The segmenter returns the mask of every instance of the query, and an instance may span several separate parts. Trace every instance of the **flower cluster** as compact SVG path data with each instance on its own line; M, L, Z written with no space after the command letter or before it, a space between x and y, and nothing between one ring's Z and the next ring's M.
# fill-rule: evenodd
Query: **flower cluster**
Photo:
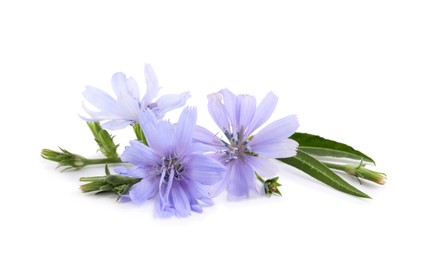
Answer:
M299 126L296 116L290 115L265 125L275 110L278 100L277 96L270 91L258 105L255 97L250 95L236 95L226 88L207 96L209 113L221 132L215 133L204 127L197 125L197 111L195 107L184 107L178 121L174 124L163 118L168 111L183 107L190 96L188 92L161 96L154 101L160 90L156 75L151 65L146 64L144 69L146 85L146 92L142 98L136 81L122 73L117 73L112 76L112 86L116 99L102 90L88 86L83 93L83 97L91 105L90 109L83 103L83 109L87 115L81 116L87 123L105 159L89 159L61 148L62 151L42 150L43 158L57 162L66 169L80 169L88 165L105 164L105 176L84 177L80 180L87 183L81 186L83 192L113 192L119 195L120 201L132 201L140 205L151 199L156 199L156 214L161 217L174 216L186 217L192 212L203 212L203 207L213 205L213 198L226 190L230 199L247 199L251 194L280 195L278 179L278 163L286 163L339 190L352 195L365 198L370 197L344 181L335 172L344 171L350 175L383 184L387 178L385 174L365 169L365 163L375 163L371 158L347 145L305 133L295 133ZM119 157L117 150L118 146L107 130L115 130L124 128L131 124L136 135ZM335 164L319 160L320 155L330 158L346 158L361 161L360 166ZM108 164L119 164L114 168L115 174L110 173Z

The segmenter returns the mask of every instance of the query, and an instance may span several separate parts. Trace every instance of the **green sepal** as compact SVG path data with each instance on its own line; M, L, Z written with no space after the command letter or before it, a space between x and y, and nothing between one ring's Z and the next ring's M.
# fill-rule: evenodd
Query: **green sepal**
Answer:
M310 134L306 133L301 133L297 132L290 137L291 138L299 143L299 147L298 149L311 155L320 156L325 156L339 158L345 158L357 160L371 163L375 165L375 163L373 159L361 152L345 144L341 143L315 135Z
M288 158L279 158L280 161L287 164L292 166L304 172L314 178L342 192L355 196L365 198L372 198L348 183L340 177L329 168L325 165L313 157L301 150L298 150L296 156Z
M132 124L133 129L137 139L139 141L147 146L148 146L146 138L142 129L141 128L140 124L138 123L134 124Z
M108 167L106 164L105 169L106 175L102 176L84 177L80 178L80 182L88 182L88 183L80 186L81 190L86 193L91 192L96 192L96 194L110 192L117 194L120 196L127 193L132 186L142 180L141 178L132 177L119 175L111 175Z
M91 131L95 139L95 140L99 147L100 152L106 156L108 158L118 158L117 149L119 145L120 144L116 145L113 140L114 136L110 135L109 132L102 128L98 122L87 122L87 124Z

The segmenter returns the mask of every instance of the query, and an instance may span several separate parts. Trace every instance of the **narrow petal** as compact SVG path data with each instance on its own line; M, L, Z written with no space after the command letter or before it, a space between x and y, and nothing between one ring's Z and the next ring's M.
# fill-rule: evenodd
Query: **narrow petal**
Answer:
M199 126L197 125L193 133L193 141L196 142L208 145L215 146L221 143L220 139L216 136L218 134L214 134L207 129L201 126Z
M229 131L230 129L230 123L226 107L222 102L222 94L218 93L216 93L208 95L208 109L211 116L220 129L224 131L226 130Z
M167 218L175 215L175 209L169 205L165 205L163 201L160 199L158 199L155 206L155 211L157 216L163 218Z
M296 151L299 144L295 141L290 139L285 139L274 143L260 143L253 146L252 144L251 148L254 153L255 153L265 157L272 158L288 158L296 155Z
M150 177L156 174L151 167L147 167L143 165L139 165L139 166L132 167L128 172L127 175L133 177L139 178L143 178Z
M182 187L186 193L189 199L191 205L198 204L197 201L198 200L209 206L214 204L212 200L211 196L207 191L204 186L195 181L188 178L184 178L180 183Z
M145 178L133 186L129 192L129 196L131 200L138 204L142 204L143 203L147 200L153 198L158 192L158 179L155 175L154 177Z
M255 114L250 124L247 135L249 135L254 132L254 131L265 123L271 116L275 109L278 102L278 98L273 92L269 92L266 96L257 107Z
M152 148L157 151L163 152L162 149L162 145L160 141L160 137L158 135L158 130L157 132L158 125L158 121L157 119L151 110L147 109L139 114L139 122L142 129L145 135L148 145Z
M174 182L173 186L171 190L171 194L173 205L175 209L176 216L182 217L186 217L190 215L190 210L191 210L189 201L186 194L180 185L178 181Z
M131 96L139 101L140 99L140 90L138 84L134 78L130 77L126 80L127 91Z
M126 167L122 166L118 166L114 168L114 171L119 174L124 176L128 176L129 169Z
M155 103L157 104L158 110L158 118L160 119L164 117L166 113L170 111L181 107L185 105L187 101L187 100L190 96L189 92L182 92L184 93L176 94L172 94L164 95L158 98L158 99Z
M99 89L94 87L88 86L86 86L86 88L83 92L82 94L85 99L94 106L100 110L105 111L111 112L112 111L116 108L116 100L115 100L108 94L102 90Z
M218 182L210 188L210 193L212 197L216 197L217 196L228 187L229 183L232 178L233 173L234 175L235 166L234 168L234 163L230 163L226 165L226 167L227 171L225 172L224 177L221 181Z
M101 124L102 127L108 130L115 130L122 129L126 127L132 123L134 122L130 120L112 120Z
M129 95L123 95L117 98L117 109L122 119L133 120L131 121L137 122L138 115L141 111L140 105L138 100L133 97Z
M126 89L126 76L124 73L120 72L113 74L111 81L112 87L115 94L118 97L125 95Z
M196 125L197 116L197 112L196 108L185 108L181 114L178 122L176 126L176 142L177 142L176 146L181 155L186 149L188 147L192 144L192 141L194 129Z
M191 178L200 183L206 185L210 185L214 184L223 179L226 168L222 165L213 159L205 155L193 154L194 155L187 156L184 161L184 165L186 169L187 173Z
M224 103L231 125L235 125L237 123L236 110L237 96L227 89L223 89L220 91L218 91L222 94Z
M255 156L248 156L245 161L251 168L261 176L266 178L270 178L275 177L278 171L278 167L273 159L271 159Z
M253 173L253 170L248 167L239 160L237 160L234 164L234 170L232 174L231 175L227 189L228 193L230 199L238 199L247 198L249 193L249 185L246 178L246 173L247 175L248 171L252 171Z
M278 120L268 125L258 132L253 138L250 143L252 147L257 144L272 143L280 141L289 137L296 131L299 125L296 115L291 115Z
M145 64L144 70L146 86L147 87L146 92L143 98L144 104L147 105L151 103L154 98L158 95L159 91L159 87L157 77L151 65L149 64Z
M237 120L237 126L240 127L244 127L244 128L248 127L252 119L255 114L256 108L256 100L254 96L248 95L240 95L238 96L237 97L236 112Z
M160 121L159 123L158 121L157 134L161 147L161 151L166 155L170 154L175 152L176 148L176 138L175 127L168 121Z
M129 146L126 147L120 159L124 162L128 162L134 165L143 165L144 167L151 166L155 165L161 158L153 149L145 145L138 141L131 141Z

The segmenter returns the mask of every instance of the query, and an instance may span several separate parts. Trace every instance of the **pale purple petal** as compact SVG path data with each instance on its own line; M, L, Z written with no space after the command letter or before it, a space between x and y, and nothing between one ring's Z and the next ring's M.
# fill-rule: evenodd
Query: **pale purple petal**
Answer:
M144 70L146 86L147 86L146 92L143 98L144 104L146 106L151 103L154 98L158 95L159 91L159 89L157 77L151 65L149 64L145 64Z
M189 156L186 156L184 164L189 165L186 170L186 174L191 178L200 183L206 185L210 185L214 184L223 179L226 168L211 158L205 155L197 154L193 154Z
M251 140L250 144L252 148L256 145L260 145L266 143L274 143L287 138L291 136L297 129L299 125L296 115L291 115L278 120L268 125L261 130L256 134L254 135L252 140Z
M117 108L120 115L122 119L132 120L132 121L136 122L137 120L138 115L141 111L140 105L138 100L133 97L129 95L124 95L117 98Z
M187 100L190 96L189 92L182 92L184 93L176 94L172 94L164 95L158 98L158 100L154 103L156 103L158 108L158 112L157 114L158 118L163 118L166 113L170 111L181 107L185 105L187 101Z
M237 125L241 131L240 127L248 127L252 119L255 114L256 108L256 98L250 95L240 95L238 96L237 97L236 112L237 120Z
M145 178L139 182L134 185L129 192L129 196L131 200L138 204L142 204L143 203L147 200L153 198L158 192L159 185L158 180L158 179L154 177L148 177L150 178Z
M157 132L158 125L158 121L157 119L151 110L147 109L139 114L139 122L142 129L146 138L148 145L155 150L160 152L163 154L162 146L160 138L158 135L158 130Z
M126 76L124 73L120 72L113 74L111 81L113 90L116 96L119 97L127 94L126 80Z
M278 171L278 167L273 159L265 158L264 157L252 156L248 155L245 161L251 168L261 176L266 178L268 179L276 176L276 175Z
M273 92L269 92L266 96L257 107L255 114L250 124L247 135L250 135L254 131L265 123L271 116L275 109L278 102L278 98Z
M160 121L159 123L158 121L157 133L157 137L160 138L161 151L166 155L170 154L174 152L175 152L176 146L176 138L175 127L168 121Z
M129 146L126 147L120 159L124 162L128 162L134 165L138 165L151 166L155 165L155 163L161 159L161 158L156 151L138 141L131 141Z
M223 180L222 180L218 182L210 188L210 193L212 197L215 197L222 193L228 186L230 181L232 180L232 176L235 172L234 162L233 162L226 165L227 170L224 176Z
M196 108L185 108L181 114L178 122L176 126L176 145L177 151L181 154L183 154L185 150L189 147L192 142L193 135L194 129L196 125L197 116L197 112Z
M139 101L140 101L140 92L138 84L134 78L130 77L128 79L127 77L126 84L128 93L135 99Z
M227 188L228 194L230 199L238 199L247 198L249 193L249 186L250 186L246 178L249 171L254 171L248 167L242 162L238 159L234 164L234 170L231 175L229 183Z
M149 177L155 175L155 173L151 167L143 165L137 165L139 166L135 166L128 170L128 171L127 175L132 177L143 178Z
M165 205L163 201L159 199L158 199L155 206L155 211L157 216L163 218L167 218L175 215L175 209L168 204Z
M193 141L204 144L214 146L221 144L221 142L219 138L218 139L217 134L214 134L207 129L201 126L196 126L194 131L193 134Z
M126 127L132 123L134 122L130 120L112 120L101 124L102 127L108 130L115 130L122 129Z
M190 201L190 205L196 204L198 199L199 200L205 204L210 206L214 204L211 198L211 196L207 191L204 186L203 186L197 182L196 181L185 178L180 183L182 188L183 188L187 195Z
M209 94L208 97L209 102L208 103L208 109L211 116L220 129L224 131L226 130L230 130L230 124L226 108L222 102L222 94L218 93L213 93L215 94Z
M237 123L236 109L237 97L237 96L227 89L221 89L223 90L219 91L222 95L224 104L230 121L233 125Z
M251 146L252 152L261 155L259 156L263 156L271 158L288 158L296 155L296 151L299 144L295 141L290 139L284 139L273 143L267 142L269 143L262 143L256 144Z
M116 109L116 101L108 94L102 90L99 89L94 87L88 86L87 85L85 90L84 90L82 94L85 99L92 105L100 110L106 111L113 112L114 109Z
M173 185L171 190L171 194L173 205L175 209L176 216L185 217L189 216L190 214L190 210L191 210L189 201L186 194L180 185L179 182L175 181Z
M129 170L127 167L123 166L118 166L114 168L114 171L119 174L124 176L128 176Z

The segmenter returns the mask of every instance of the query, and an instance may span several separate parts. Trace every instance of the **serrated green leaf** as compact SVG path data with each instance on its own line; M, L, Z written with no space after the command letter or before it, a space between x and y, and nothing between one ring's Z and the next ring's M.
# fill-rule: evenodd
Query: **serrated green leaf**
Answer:
M357 189L348 183L336 174L329 168L315 158L298 149L296 157L287 158L283 158L277 159L300 170L304 172L314 178L336 189L345 193L359 197L366 198L370 198L368 195Z
M324 138L319 136L306 133L298 133L298 132L289 137L299 143L299 150L307 153L311 155L322 156L326 156L338 158L345 158L357 160L362 160L362 161L371 163L375 165L375 163L373 159L361 152L355 149L348 145Z

